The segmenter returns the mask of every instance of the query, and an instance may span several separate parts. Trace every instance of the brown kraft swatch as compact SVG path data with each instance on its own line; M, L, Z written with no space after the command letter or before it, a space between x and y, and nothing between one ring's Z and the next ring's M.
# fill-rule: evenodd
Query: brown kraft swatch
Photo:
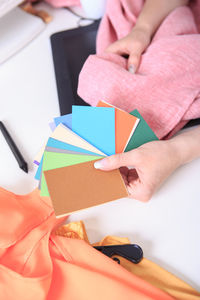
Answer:
M119 170L105 171L99 170L94 168L94 161L87 162L65 167L53 169L53 170L44 171L44 173L50 195L56 216L62 216L84 209L128 196L127 191Z

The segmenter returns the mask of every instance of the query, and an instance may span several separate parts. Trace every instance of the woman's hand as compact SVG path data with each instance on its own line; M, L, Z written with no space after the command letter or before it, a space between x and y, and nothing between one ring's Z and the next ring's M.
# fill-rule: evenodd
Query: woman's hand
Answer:
M170 174L178 167L183 164L187 163L197 158L200 158L200 126L183 132L169 140L163 141L155 141L147 143L131 151L124 153L113 155L98 161L95 164L95 168L105 170L111 170L120 168L123 177L129 193L130 197L143 201L147 201L151 198L153 194ZM126 168L131 166L133 169Z
M115 169L120 168L121 173L127 188L130 197L139 200L146 202L151 198L154 193L168 176L181 164L181 159L173 143L169 140L170 141L155 141L147 143L143 145L138 148L125 153L117 154L106 158L95 163L95 168L107 171ZM127 168L132 166L132 169Z
M121 55L129 55L128 62L128 68L131 73L135 73L137 71L140 61L141 55L149 45L152 37L155 33L161 23L166 17L168 14L178 7L183 5L187 5L188 0L175 0L171 1L165 0L146 0L135 25L130 34L119 40L110 45L105 51Z
M128 71L134 74L137 70L139 66L140 62L140 59L142 54L150 43L150 35L146 29L135 26L131 33L119 40L110 45L106 50L106 52L115 53L115 54L124 55L128 55Z

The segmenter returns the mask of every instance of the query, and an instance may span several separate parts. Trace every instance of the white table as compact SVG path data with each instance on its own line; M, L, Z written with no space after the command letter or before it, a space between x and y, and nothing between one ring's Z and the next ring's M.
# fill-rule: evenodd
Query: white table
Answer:
M200 158L180 168L169 178L148 204L143 203L129 199L123 199L71 215L69 221L83 219L91 242L97 241L106 235L128 236L132 242L137 243L143 248L145 257L151 259L178 276L196 288L200 290L200 180ZM19 194L30 193L37 185L34 176L36 168L32 161L38 150L50 133L48 123L59 114L59 109L55 78L49 36L55 32L76 27L78 18L68 11L64 9L55 10L45 5L46 9L53 15L54 19L39 36L19 53L0 66L0 119L4 122L23 154L29 165L29 171L28 175L19 168L9 148L1 134L0 135L0 186Z

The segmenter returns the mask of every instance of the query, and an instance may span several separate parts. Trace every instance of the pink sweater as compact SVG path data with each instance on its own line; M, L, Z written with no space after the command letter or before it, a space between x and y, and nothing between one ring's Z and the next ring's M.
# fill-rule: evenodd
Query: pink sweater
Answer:
M128 34L135 23L143 4L141 0L134 1L126 0L108 0L106 13L100 25L97 40L97 55L92 55L87 59L81 72L79 78L78 94L88 103L95 106L99 100L104 100L116 106L129 112L137 108L160 139L173 134L181 128L191 119L200 118L200 37L198 28L200 28L200 1L196 1L191 8L184 6L178 8L168 15L162 23L156 33L151 43L142 56L141 63L138 72L133 75L127 71L127 60L120 56L113 54L108 54L104 53L105 48L114 41L123 37Z

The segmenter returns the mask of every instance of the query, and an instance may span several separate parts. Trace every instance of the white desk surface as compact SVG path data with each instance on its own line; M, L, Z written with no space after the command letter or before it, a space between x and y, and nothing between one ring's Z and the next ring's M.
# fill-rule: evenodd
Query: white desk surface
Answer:
M143 248L144 256L159 264L196 288L200 291L200 158L182 167L175 172L148 203L143 203L129 199L123 199L74 214L69 217L69 221L82 219L85 223L89 238L91 242L98 241L106 235L128 236L133 243L137 243ZM12 58L0 66L0 120L4 121L7 127L23 154L29 166L29 174L24 173L19 167L2 135L0 133L0 186L19 194L30 193L37 185L34 176L36 168L33 163L33 158L50 133L48 125L52 118L59 115L59 109L56 85L49 37L52 33L77 27L78 18L65 9L54 10L48 6L44 5L55 18L38 37Z

